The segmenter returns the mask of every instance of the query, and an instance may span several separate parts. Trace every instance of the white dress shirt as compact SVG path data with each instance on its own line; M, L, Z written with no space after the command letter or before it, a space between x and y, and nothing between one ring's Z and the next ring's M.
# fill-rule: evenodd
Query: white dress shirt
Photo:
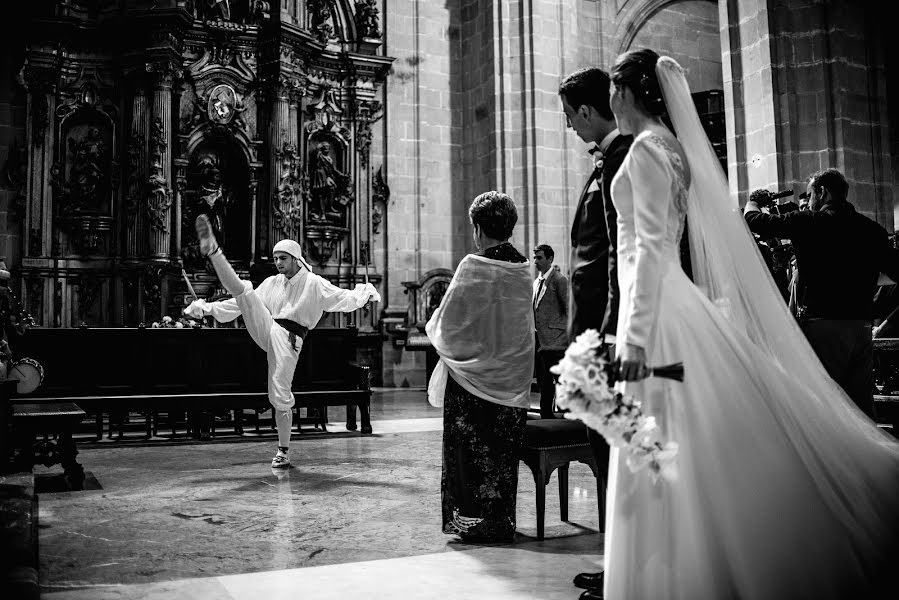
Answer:
M376 302L380 302L380 296L372 284L357 284L353 290L338 287L322 277L303 269L291 278L281 274L268 277L253 292L257 294L275 319L287 319L311 329L315 327L325 312L347 312L363 307L370 299ZM219 322L230 322L242 314L234 298L207 304L204 308Z

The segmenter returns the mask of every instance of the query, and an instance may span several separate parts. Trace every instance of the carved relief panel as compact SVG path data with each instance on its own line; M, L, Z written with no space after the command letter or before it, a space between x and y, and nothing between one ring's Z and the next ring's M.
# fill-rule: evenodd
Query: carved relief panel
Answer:
M111 235L119 178L117 155L117 115L114 106L102 104L95 85L87 83L57 109L58 134L56 148L56 160L51 167L51 179L54 222L65 235L67 244L53 242L58 252L84 255L107 254L113 251Z

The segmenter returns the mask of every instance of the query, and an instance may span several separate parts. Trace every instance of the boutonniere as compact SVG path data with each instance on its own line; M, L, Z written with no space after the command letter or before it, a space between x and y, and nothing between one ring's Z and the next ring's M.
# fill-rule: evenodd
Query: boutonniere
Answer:
M603 167L603 161L604 157L603 153L597 150L592 155L593 160L594 164L594 169L599 172L601 172Z

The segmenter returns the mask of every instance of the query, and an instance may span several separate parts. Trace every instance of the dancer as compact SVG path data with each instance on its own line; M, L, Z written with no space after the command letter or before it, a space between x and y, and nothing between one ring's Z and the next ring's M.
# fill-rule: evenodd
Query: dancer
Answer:
M304 339L310 329L315 327L324 312L350 312L363 307L369 301L380 302L380 296L371 284L358 284L354 290L341 289L314 273L303 258L300 245L292 240L282 240L273 247L273 258L279 274L266 278L255 291L250 282L239 279L217 243L207 215L200 215L195 222L201 254L209 258L223 286L234 298L211 303L201 299L196 300L183 310L189 317L200 318L211 315L219 322L229 322L242 315L252 340L268 354L268 398L273 407L278 435L278 450L270 465L274 468L287 468L290 463L288 454L292 423L292 410L295 400L291 389L295 370Z
M618 215L620 311L616 338L625 392L635 394L659 425L663 438L679 443L677 480L655 482L644 472L632 473L617 449L611 452L605 536L605 597L611 600L649 599L752 600L879 598L875 589L893 569L899 533L899 445L863 414L826 372L788 310L759 253L698 118L681 66L646 49L622 55L613 69L611 104L621 133L636 135L630 151L611 187ZM646 366L684 361L684 383L645 378ZM695 286L680 268L678 245L687 215ZM678 137L663 125L661 116L667 111Z

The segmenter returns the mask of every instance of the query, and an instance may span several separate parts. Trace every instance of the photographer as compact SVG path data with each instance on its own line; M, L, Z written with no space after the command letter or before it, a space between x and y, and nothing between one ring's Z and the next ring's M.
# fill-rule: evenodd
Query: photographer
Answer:
M766 238L756 235L757 245L767 265L769 270L785 300L790 299L790 284L793 270L791 264L793 253L792 245L777 238ZM775 194L765 189L757 189L752 192L749 200L761 207L768 207L769 212L773 214L785 214L799 209L798 205L792 202L777 205L774 200L792 195L793 191L780 192Z
M873 345L871 331L874 292L880 272L899 282L899 266L883 228L872 220L858 213L847 200L848 182L837 169L827 169L810 176L807 187L809 209L780 214L764 214L758 202L751 199L744 208L744 216L751 231L764 238L789 238L792 242L801 278L797 292L798 318L803 331L829 374L865 413L873 417Z

